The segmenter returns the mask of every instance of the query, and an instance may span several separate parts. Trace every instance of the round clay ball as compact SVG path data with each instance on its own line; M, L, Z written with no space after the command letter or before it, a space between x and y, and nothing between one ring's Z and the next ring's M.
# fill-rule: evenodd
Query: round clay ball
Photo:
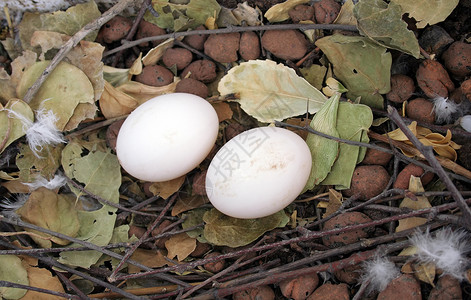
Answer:
M101 27L100 31L100 35L105 43L110 43L121 40L121 39L125 38L132 26L132 20L121 16L116 16L110 20Z
M208 37L208 35L204 35L200 34L198 35L194 35L186 36L183 40L183 42L197 50L201 50L200 51L204 49L204 44L206 40ZM207 28L202 25L199 26L194 29L197 30L207 30L205 29Z
M238 58L237 52L239 49L240 33L234 32L233 33L217 34L213 34L208 37L204 44L204 53L212 58L216 61L222 63L226 63L235 62Z
M400 74L396 74L391 76L391 90L386 95L386 97L389 101L397 103L402 103L410 98L414 92L415 88L413 79L408 76Z
M322 0L320 1L314 2L313 6L315 11L315 17L316 23L321 24L328 24L333 23L333 22L337 17L340 11L341 7L339 3L334 0Z
M202 82L192 78L185 78L183 79L177 83L175 92L180 92L193 94L202 97L200 98L204 98L208 97L208 87L203 83Z
M141 74L137 75L135 79L136 81L147 85L152 86L158 87L167 85L173 82L174 75L171 71L164 67L159 65L150 65L145 67L144 67Z
M453 83L447 72L443 66L437 61L427 59L420 64L418 69L416 73L416 79L418 85L427 96L429 98L434 98L438 96L447 98L450 91L451 93L455 88Z
M293 23L298 23L301 21L313 20L314 14L314 7L313 7L309 5L302 4L296 6L290 10L289 9L288 14L291 19Z
M291 279L284 280L280 282L280 289L282 294L288 299L300 300L304 300L308 296L315 290L319 283L319 279L317 274L313 274L311 275L307 275L301 276Z
M350 300L349 288L346 283L336 284L332 284L329 282L322 284L319 288L317 288L315 292L308 297L307 300L329 300L333 299L340 300Z
M404 189L409 189L410 176L420 177L421 181L424 186L430 182L434 178L434 173L428 172L426 174L423 168L412 163L410 163L399 172L393 185L393 188Z
M300 59L306 54L308 47L308 42L304 35L300 31L294 30L271 30L264 33L261 40L263 48L270 52L277 57L281 59L288 60L295 60Z
M444 64L447 70L454 75L460 77L464 77L471 74L471 44L459 41L456 41L443 53L442 58L444 60Z
M406 115L411 119L432 124L435 122L435 114L433 110L434 106L432 102L426 99L422 98L417 98L408 102L406 106Z
M393 154L382 151L377 149L369 148L368 148L366 152L366 154L362 162L362 164L369 165L379 165L386 166L391 159L393 155ZM386 149L389 149L389 145L385 143L381 143L377 145Z
M253 60L257 59L260 55L260 41L256 33L252 32L253 31L249 31L247 32L243 32L241 35L239 49L239 53L241 57L245 60Z
M135 38L136 40L139 39L156 36L162 35L166 34L166 31L158 26L152 23L143 20L140 21ZM148 47L151 45L154 47L161 43L164 40L156 40L158 41L146 42L139 44L139 46L144 47Z
M365 228L361 229L347 231L336 235L324 236L322 239L324 245L330 247L338 247L343 246L357 242L364 238L368 237L370 228ZM324 230L329 230L347 227L347 226L360 224L367 223L373 221L368 216L360 212L345 212L347 213L340 214L325 222Z
M275 294L273 290L270 286L266 285L262 285L253 288L249 288L235 293L232 297L233 300L274 300L275 298Z
M193 58L192 52L184 48L168 48L164 53L162 59L163 63L169 68L173 66L174 65L176 65L177 69L177 70L181 70L188 66L191 62Z
M195 79L205 83L209 83L216 79L217 76L215 63L209 60L202 59L204 60L197 60L191 63L184 69L181 75L181 78L186 78L189 72L190 74L189 78Z
M352 178L350 189L344 190L343 193L347 196L359 195L358 196L360 200L367 200L376 196L380 194L386 187L389 181L390 176L386 170L383 166L375 165L365 165L363 166L357 166L354 171Z

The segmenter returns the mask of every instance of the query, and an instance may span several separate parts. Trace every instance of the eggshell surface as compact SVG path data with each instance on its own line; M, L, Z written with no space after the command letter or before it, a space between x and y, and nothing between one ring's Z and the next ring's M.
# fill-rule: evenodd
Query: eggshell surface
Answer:
M142 180L156 182L166 181L177 178L189 172L201 163L213 147L217 137L219 125L216 110L204 99L195 95L184 93L173 93L152 98L136 108L125 120L118 134L116 145L116 152L121 165L130 175Z
M264 217L280 211L292 202L302 191L309 177L312 164L311 152L304 140L293 132L282 128L270 127L260 127L243 132L227 142L217 153L210 165L206 177L206 191L210 201L216 209L229 216L246 219Z

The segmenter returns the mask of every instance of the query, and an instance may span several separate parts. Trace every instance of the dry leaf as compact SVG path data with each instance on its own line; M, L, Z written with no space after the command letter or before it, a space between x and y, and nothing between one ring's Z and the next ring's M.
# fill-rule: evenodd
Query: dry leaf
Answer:
M418 23L416 24L417 28L424 28L428 24L432 25L442 21L446 19L450 15L453 10L458 4L460 0L391 0L400 5L402 9L403 14L409 14L409 18L414 18Z
M323 219L330 215L334 213L341 207L343 202L342 195L341 193L333 189L329 189L329 201L327 206L326 211L323 215Z
M118 90L132 97L136 100L141 104L150 99L160 95L171 93L175 92L176 85L181 80L176 76L173 83L160 87L155 87L146 85L138 82L132 81L127 82L117 87Z
M116 88L106 81L105 84L104 91L99 102L100 108L103 115L108 119L126 115L132 112L138 105L138 101L131 96L125 93L120 91Z
M231 109L229 104L225 102L220 102L218 103L211 103L211 104L216 111L216 114L217 112L219 122L223 122L222 121L231 119L233 115L233 111Z
M157 268L165 266L169 263L164 254L159 250L149 250L137 248L132 254L131 259L144 265L150 268ZM128 273L137 273L143 270L131 264L128 264Z
M414 200L408 197L404 198L399 207L401 208L404 207L416 210L432 207L430 203L427 198L428 197L422 196L417 196ZM397 232L417 227L426 223L428 219L419 217L412 217L399 220L399 224L396 229L396 233ZM421 181L419 177L411 176L409 186L409 190L414 193L420 192L424 192L424 189L422 185Z
M288 12L293 8L298 5L303 4L309 2L309 0L286 0L288 1L274 5L267 10L264 16L268 19L268 21L272 23L281 22L289 19L289 15Z
M168 251L168 258L172 259L177 257L178 261L182 261L192 253L196 248L196 239L188 236L186 233L181 233L171 237L170 239L165 242L165 246Z
M415 277L418 279L435 287L434 282L435 277L436 273L436 269L435 264L431 263L413 263L412 266L414 273Z
M166 50L172 47L173 47L174 41L176 39L170 38L148 51L148 53L142 58L142 62L144 66L155 65L162 57ZM179 40L183 39L183 37L182 36Z
M438 133L434 133L429 129L424 127L418 126L416 120L407 126L412 133L418 138L420 142L426 146L432 146L435 152L439 155L443 157L451 160L456 161L457 157L456 149L457 151L461 146L452 141L452 135L450 130L447 130L447 133L445 137ZM405 143L416 149L403 132L400 128L399 128L386 134L384 134L393 140L400 141ZM417 152L413 152L402 149L401 150L405 155L411 157L415 156Z
M337 17L334 21L333 23L335 24L352 25L356 26L357 24L356 18L354 17L353 12L354 4L352 0L347 0L342 6L340 11Z
M65 293L64 289L61 282L57 277L52 275L50 271L44 268L40 268L29 266L25 266L28 273L29 286L36 287L58 292ZM20 299L25 300L52 300L56 299L61 300L65 298L39 292L28 290L26 294Z
M149 190L153 195L158 195L164 199L168 198L176 192L178 191L185 181L186 175L167 181L163 182L155 182L150 185Z
M173 216L175 216L183 212L192 210L201 206L204 204L209 203L209 198L198 195L193 195L195 196L191 196L183 198L178 199L177 201L173 207L171 214Z
M280 121L287 118L304 114L308 109L311 114L317 112L328 99L321 92L311 85L303 78L298 76L293 69L269 60L251 60L231 69L220 81L218 85L218 90L221 95L236 94L239 96L239 101L243 110L261 122L265 122L269 123L275 120Z

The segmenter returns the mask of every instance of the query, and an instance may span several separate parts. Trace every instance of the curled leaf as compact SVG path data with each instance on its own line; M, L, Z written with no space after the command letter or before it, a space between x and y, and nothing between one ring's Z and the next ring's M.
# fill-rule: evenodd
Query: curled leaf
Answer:
M273 23L285 21L285 20L289 19L289 15L288 12L293 8L298 5L303 4L309 2L309 0L286 0L288 1L274 5L268 9L264 16L266 17L269 22Z
M438 155L451 160L456 161L457 157L456 150L460 149L461 146L452 141L452 135L450 130L447 130L446 136L440 135L442 134L432 132L430 129L424 127L418 126L416 120L407 126L412 133L417 137L420 142L426 146L432 146L434 150ZM412 143L408 140L407 136L399 128L386 134L390 138L397 141L401 141L415 148ZM416 152L413 153L401 148L401 150L404 154L410 157L416 156Z

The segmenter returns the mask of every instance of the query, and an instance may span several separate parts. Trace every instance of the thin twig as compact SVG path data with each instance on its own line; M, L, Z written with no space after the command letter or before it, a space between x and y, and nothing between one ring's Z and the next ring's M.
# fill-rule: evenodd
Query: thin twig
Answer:
M155 217L156 215L127 208L119 204L115 203L112 202L92 193L70 178L64 173L60 172L62 176L66 178L67 182L71 184L74 187L96 200L103 204L128 212L140 215L152 217Z
M28 90L25 95L23 99L28 104L34 97L41 86L47 78L52 72L55 68L70 51L84 38L90 33L98 29L102 26L112 18L122 12L129 4L133 2L132 0L120 0L117 4L112 7L98 18L89 23L71 37L60 49L39 77L34 83Z
M40 293L48 294L69 299L81 299L78 296L50 290L45 289L28 285L25 285L17 283L1 280L0 281L0 287L7 287L14 288L23 289Z
M117 280L116 277L118 272L121 268L129 259L134 252L146 239L157 226L161 221L163 217L174 203L176 198L177 194L175 194L168 200L167 204L162 211L157 217L152 224L147 230L140 238L137 242L135 242L131 248L127 250L125 254L121 259L119 263L114 269L108 279L111 283ZM184 284L184 286L188 286L188 284ZM148 267L144 268L148 270Z
M103 54L104 57L108 56L122 50L136 46L142 43L172 38L175 39L182 36L199 35L205 35L236 32L255 31L280 30L295 29L303 30L314 29L335 30L358 31L357 26L336 24L277 24L273 25L254 26L234 27L210 30L194 30L182 32L178 32L156 36L144 38L130 42L127 42L123 45L108 51Z
M327 236L333 235L380 225L394 221L397 221L402 219L436 213L453 208L457 207L457 203L456 202L433 207L417 210L410 212L365 223L352 225L340 228L335 228L330 230L320 231L312 231L302 236L280 241L275 243L260 246L252 248L234 251L233 252L183 264L160 268L161 269L145 272L119 276L114 278L114 280L124 280L153 275L166 272L183 272L204 264L243 255L248 252L262 251L274 248L285 246L291 244L310 240ZM471 199L466 199L467 202L471 203Z
M455 200L462 213L463 222L468 230L471 230L471 209L466 203L463 197L459 191L448 176L435 156L433 152L433 148L429 146L424 146L410 130L393 107L389 106L388 109L388 114L391 119L401 130L416 148L422 153L429 163L436 171L437 174L452 194L453 199Z

